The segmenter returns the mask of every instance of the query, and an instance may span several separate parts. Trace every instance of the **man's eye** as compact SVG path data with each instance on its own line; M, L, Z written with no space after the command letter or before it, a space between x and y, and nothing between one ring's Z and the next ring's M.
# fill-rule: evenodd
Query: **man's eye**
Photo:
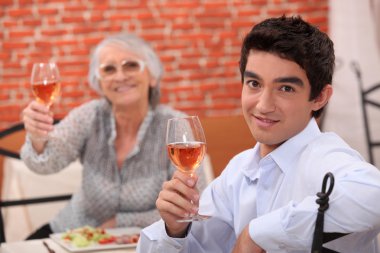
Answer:
M294 92L294 89L290 86L282 86L280 90L286 92Z
M258 81L254 80L249 80L245 83L251 88L256 88L260 87L260 83Z

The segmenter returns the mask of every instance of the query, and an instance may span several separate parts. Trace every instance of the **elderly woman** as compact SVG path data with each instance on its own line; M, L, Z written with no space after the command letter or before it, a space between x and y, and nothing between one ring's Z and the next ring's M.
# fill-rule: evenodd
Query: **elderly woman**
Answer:
M162 65L157 55L144 40L129 34L107 37L95 48L89 67L89 84L103 97L84 104L73 110L58 124L53 127L53 119L49 108L33 100L23 111L23 120L28 134L20 156L30 169L40 174L49 174L58 172L63 169L70 163L79 158L83 166L82 186L73 196L68 204L54 219L27 238L32 239L48 237L49 234L87 225L106 228L126 226L135 226L144 227L159 219L159 215L154 205L163 182L170 179L174 170L165 151L165 135L167 120L172 117L185 116L182 113L158 104L159 98L159 85L163 70ZM48 136L52 130L54 138Z

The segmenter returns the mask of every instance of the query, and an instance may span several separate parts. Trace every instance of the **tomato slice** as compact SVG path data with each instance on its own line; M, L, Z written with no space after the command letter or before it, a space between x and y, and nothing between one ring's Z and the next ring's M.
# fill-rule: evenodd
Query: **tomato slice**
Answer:
M115 242L116 238L113 236L111 236L107 238L103 238L98 241L99 244L106 244Z

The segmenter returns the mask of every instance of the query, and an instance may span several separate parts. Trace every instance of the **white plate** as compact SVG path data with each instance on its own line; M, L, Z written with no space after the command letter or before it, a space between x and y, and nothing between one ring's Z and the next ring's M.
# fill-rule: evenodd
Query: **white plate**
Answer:
M101 250L115 249L128 248L135 248L137 245L137 243L125 244L109 243L111 244L101 244L95 243L88 245L90 246L82 247L77 247L75 246L71 243L67 241L62 239L62 235L66 233L56 233L50 235L51 239L53 240L67 250L71 252L81 252ZM106 232L112 235L119 236L125 234L138 234L141 230L141 228L135 227L129 227L127 228L122 228L106 229Z

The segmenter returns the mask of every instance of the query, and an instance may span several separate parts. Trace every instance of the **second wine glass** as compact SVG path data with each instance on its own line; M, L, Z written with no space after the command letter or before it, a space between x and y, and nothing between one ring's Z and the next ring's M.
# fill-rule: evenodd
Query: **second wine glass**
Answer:
M31 77L31 84L33 93L37 100L39 102L46 105L48 107L50 107L54 101L60 94L60 77L58 68L55 63L42 62L40 63L34 63L33 65Z
M53 103L60 95L61 86L60 81L60 76L58 68L55 63L45 62L41 62L39 63L34 63L33 66L31 76L31 83L32 91L38 102L45 105L49 108ZM49 133L47 138L43 137L41 139L57 138L56 134Z
M195 171L200 165L206 153L206 141L202 126L198 117L196 116L188 116L190 117L178 118L173 118L168 120L167 129L166 141L168 154L170 159L177 169L192 176ZM188 218L177 220L179 222L187 222L204 220L210 217L198 214L197 214Z

